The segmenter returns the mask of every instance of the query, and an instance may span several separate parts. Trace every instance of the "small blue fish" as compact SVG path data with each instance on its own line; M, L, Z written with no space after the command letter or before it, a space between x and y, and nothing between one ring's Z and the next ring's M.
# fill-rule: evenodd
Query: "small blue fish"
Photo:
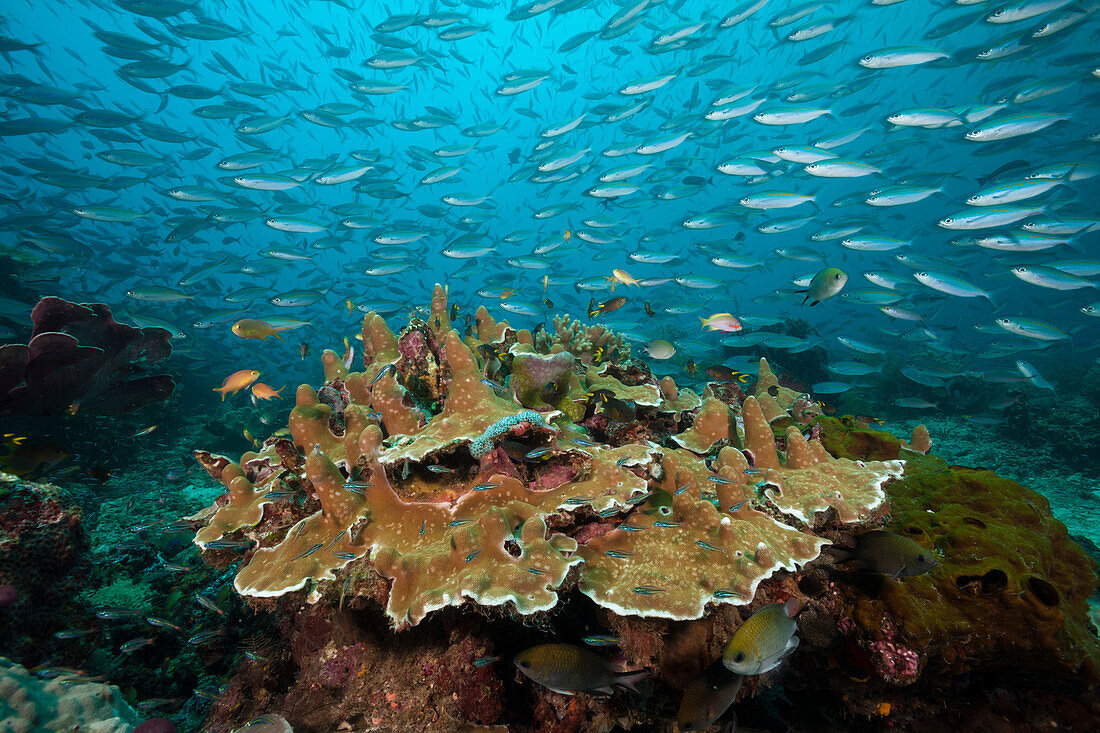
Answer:
M210 550L242 550L247 548L252 545L250 540L215 540L204 544L204 548Z
M587 636L582 639L583 642L591 646L602 647L617 646L621 644L621 639L607 635L593 635L591 636Z
M566 499L561 503L568 505L582 505L587 504L593 501L594 497L579 496L577 497L571 497Z
M479 556L483 549L479 548L472 551L466 556L465 561L467 564L471 562Z
M543 575L548 574L548 571L543 570L539 568L532 567L527 569L527 572L538 575Z
M584 447L598 447L602 444L582 438L573 438L573 443L579 446Z
M121 645L120 650L122 653L129 654L134 652L146 646L152 645L156 641L152 638L135 638Z
M746 504L746 501L743 501L729 507L728 511L732 513L737 511Z
M712 544L702 540L695 540L694 544L704 549L711 551L721 552L725 552L725 550Z
M739 592L731 588L723 588L714 591L713 596L721 599L735 597L744 598L745 594Z
M212 611L224 616L225 614L224 610L217 606L215 602L207 596L196 593L195 598L198 604Z
M716 475L712 475L708 476L708 480L714 483L721 484L733 484L737 482Z
M95 629L69 629L55 632L54 637L59 640L66 640L78 638L89 634L94 633Z
M369 388L373 388L376 382L386 375L391 374L395 371L395 365L392 364L388 364L379 371L369 384Z
M423 537L425 535L426 531L426 519L423 519L422 522L419 532L419 537Z
M641 531L647 529L646 527L642 526L631 525L626 523L621 524L616 528L629 532L634 532Z
M438 464L434 464L427 466L428 470L435 473L444 474L456 474L455 470Z
M647 585L633 587L632 592L641 595L651 595L663 592L667 589L665 589Z
M323 543L316 543L306 550L295 557L291 558L291 562L307 557L313 554L323 547Z
M474 520L466 519L458 519L450 521L448 526L453 527L458 527L466 525L472 522Z
M339 559L348 560L352 560L356 558L356 554L351 552L332 552L331 554L335 557Z
M674 495L679 495L683 493L691 487L690 483L677 488L674 492Z
M630 460L630 457L624 457L617 460L616 463L617 467L622 467L626 462Z
M500 660L500 656L489 656L487 657L480 658L474 661L474 666L478 667L482 667L496 662Z
M672 522L658 521L654 523L653 527L664 528L676 528L682 526L683 522Z
M635 556L635 553L628 552L615 550L609 550L604 553L608 556L617 559L624 559Z
M121 608L107 608L96 613L97 618L104 620L115 620L132 617L140 613L136 610Z
M554 447L543 447L541 448L537 448L530 451L525 456L530 459L535 459L547 456L554 451Z
M347 592L350 587L352 577L349 575L345 580L341 587L338 606L338 611L342 611L342 606Z
M608 518L614 516L622 510L618 507L612 507L599 512L598 515L601 518Z
M223 629L218 629L210 631L201 632L190 637L187 642L190 645L201 645L209 643L225 633Z
M484 491L499 487L503 484L497 483L483 483L477 485L473 487L472 491Z
M494 381L487 378L480 379L481 383L495 390L504 390L505 386L502 384Z
M323 549L328 549L337 543L345 537L347 533L347 529L345 528L335 535Z
M169 628L177 631L181 630L179 626L159 617L149 616L144 620L151 625L164 628Z

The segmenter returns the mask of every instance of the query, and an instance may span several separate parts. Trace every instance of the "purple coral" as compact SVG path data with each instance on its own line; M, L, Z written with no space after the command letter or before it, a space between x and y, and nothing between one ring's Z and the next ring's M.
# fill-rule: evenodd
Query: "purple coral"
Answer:
M42 298L30 313L33 326L32 337L27 345L10 344L0 347L0 414L25 414L58 415L73 409L100 414L129 413L145 405L167 399L175 387L175 381L168 375L142 376L145 366L164 360L171 352L169 331L161 328L136 328L116 322L107 306L102 304L76 304L54 297Z
M915 680L919 671L920 661L919 654L913 649L903 646L895 640L896 628L888 616L884 616L881 626L883 638L869 643L868 649L874 669L885 680L899 684L907 684Z

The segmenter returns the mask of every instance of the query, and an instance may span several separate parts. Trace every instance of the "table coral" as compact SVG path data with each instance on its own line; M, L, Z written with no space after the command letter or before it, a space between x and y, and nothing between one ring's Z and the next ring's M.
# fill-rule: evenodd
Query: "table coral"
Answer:
M302 385L288 427L305 466L277 455L269 444L246 465L273 464L264 481L277 480L277 461L320 501L321 511L278 533L250 532L262 520L267 486L255 486L238 464L216 464L229 495L195 539L199 545L240 530L261 542L234 581L242 595L274 597L336 578L343 567L366 560L391 583L385 606L395 625L414 625L434 610L470 599L482 605L509 605L522 615L553 608L570 567L579 566L579 588L597 603L617 612L674 619L699 618L709 603L750 604L760 582L780 569L791 571L816 558L826 541L786 518L810 524L827 510L840 522L860 521L883 503L882 483L901 474L902 464L833 459L816 440L806 441L788 411L804 396L778 386L766 362L761 363L756 397L745 397L738 416L719 400L708 397L686 432L667 435L668 443L692 449L662 447L639 420L656 416L681 395L672 383L657 384L646 365L621 355L614 362L593 367L585 362L588 347L612 344L606 331L559 320L558 331L583 341L576 355L558 342L553 354L537 354L532 340L518 331L504 362L500 349L446 329L446 292L434 290L431 324L416 320L398 338L372 313L363 320L366 371L350 374L333 352L323 355L327 383L317 391ZM539 388L560 381L571 401L585 402L578 385L631 402L642 417L608 433L620 446L595 444L561 412L529 409ZM494 362L511 369L512 390L499 394L483 379L484 369ZM430 418L424 426L408 419L410 397ZM773 430L781 417L788 424L781 457ZM496 338L509 328L485 316L479 322ZM722 447L712 471L697 455ZM594 515L615 524L581 526L577 517ZM381 412L380 424L366 415L370 406ZM762 477L754 483L746 479L750 469Z

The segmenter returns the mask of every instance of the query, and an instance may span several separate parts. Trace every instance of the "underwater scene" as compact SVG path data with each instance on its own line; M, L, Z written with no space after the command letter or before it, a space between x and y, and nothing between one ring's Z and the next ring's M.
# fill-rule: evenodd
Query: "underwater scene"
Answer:
M451 733L1095 731L1100 721L1100 0L254 0L10 0L0 13L0 733Z

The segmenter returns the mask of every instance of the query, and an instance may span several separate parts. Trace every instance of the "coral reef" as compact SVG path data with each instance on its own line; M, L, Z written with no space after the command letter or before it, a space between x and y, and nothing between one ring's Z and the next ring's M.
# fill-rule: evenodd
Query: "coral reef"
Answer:
M572 319L567 315L553 317L554 335L542 332L536 346L546 352L566 351L572 354L586 366L598 365L616 355L623 357L629 356L630 347L619 335L599 324L586 325Z
M1089 631L1084 600L1096 585L1093 570L1042 501L993 474L974 476L925 454L932 443L923 427L904 445L892 436L822 416L811 395L783 385L763 359L751 396L709 385L701 397L652 376L645 365L618 353L605 363L493 320L479 310L476 336L450 330L445 290L436 286L430 318L397 336L373 313L363 319L364 369L350 373L331 351L322 356L327 381L321 388L299 387L287 438L274 436L238 462L200 451L199 461L227 490L217 504L191 518L203 524L194 540L209 561L226 567L224 547L246 551L233 584L251 605L276 611L282 627L301 640L291 654L299 674L282 709L292 723L408 726L516 721L516 715L477 701L485 685L499 685L505 673L481 664L500 647L516 651L532 641L524 625L596 623L619 636L624 663L650 669L667 697L714 661L740 619L765 604L795 596L808 602L802 614L807 654L794 660L787 694L808 694L818 660L838 656L837 666L873 678L872 692L927 684L925 670L948 676L1000 669L996 653L1012 643L1035 653L1041 670L1070 686L1097 679L1098 644ZM945 556L931 575L903 579L871 578L831 567L821 548L846 536L886 526ZM520 728L582 730L597 720L638 721L644 713L593 697L566 711L555 694L539 689L516 704L531 716ZM862 696L828 706L838 718L872 717ZM239 701L216 714L236 723L262 710ZM294 690L330 711L322 715L300 708ZM318 686L347 690L339 704L313 691ZM767 683L752 680L740 695L753 700ZM477 675L484 685L465 686L466 675ZM254 675L239 679L244 688L260 683Z
M76 674L63 675L44 681L34 676L22 666L0 656L0 727L13 733L45 733L53 731L80 731L88 733L131 733L139 723L139 714L128 705L118 687L83 680Z
M106 305L71 303L56 297L45 297L31 311L33 329L29 343L0 345L0 414L58 415L79 410L90 413L109 414L131 412L151 403L165 400L171 395L176 382L167 375L145 376L145 368L168 357L171 351L168 331L160 328L136 328L117 323Z
M40 644L35 638L54 629L58 610L78 593L90 569L85 553L87 546L81 508L55 486L26 482L7 474L0 473L0 585L13 588L14 600L3 609L0 625L0 644L8 654L15 656L35 649Z

